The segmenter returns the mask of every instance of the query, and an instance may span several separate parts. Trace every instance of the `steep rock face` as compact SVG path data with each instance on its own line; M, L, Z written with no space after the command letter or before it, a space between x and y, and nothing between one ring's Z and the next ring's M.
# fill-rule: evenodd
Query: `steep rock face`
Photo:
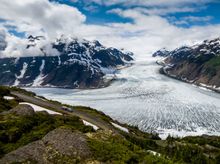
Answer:
M176 78L199 85L208 87L215 90L219 90L220 84L220 38L216 38L218 39L211 40L207 40L200 44L195 45L191 47L182 47L169 52L166 59L165 58L165 63L164 72L169 75Z
M75 88L93 88L102 87L108 84L104 78L104 76L108 73L114 74L118 67L127 65L130 61L134 60L131 58L132 53L124 53L114 48L107 48L102 45L97 41L90 42L86 40L82 40L71 38L61 38L50 44L43 46L39 46L39 42L44 39L42 36L37 37L29 36L29 41L26 47L30 52L36 50L36 47L39 47L39 51L41 54L41 56L30 57L10 58L4 58L0 59L0 85L6 85L34 87L52 87Z

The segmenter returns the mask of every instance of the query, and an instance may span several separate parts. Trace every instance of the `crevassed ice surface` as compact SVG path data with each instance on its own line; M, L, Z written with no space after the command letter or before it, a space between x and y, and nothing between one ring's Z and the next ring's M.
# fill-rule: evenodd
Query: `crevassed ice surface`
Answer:
M202 135L202 134L215 135L220 135L220 95L211 91L205 90L189 84L172 79L158 73L160 67L155 63L156 59L150 58L144 61L138 61L131 67L122 70L117 75L117 80L109 87L100 89L84 90L54 89L56 88L28 88L32 91L47 98L74 105L78 105L89 106L102 111L113 118L121 122L137 126L142 130L148 132L158 132L161 138L165 138L169 134L173 136Z

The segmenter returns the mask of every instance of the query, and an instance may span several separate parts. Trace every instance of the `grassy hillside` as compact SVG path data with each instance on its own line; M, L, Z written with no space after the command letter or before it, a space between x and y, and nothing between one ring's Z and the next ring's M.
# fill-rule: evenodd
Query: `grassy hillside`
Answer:
M127 133L115 128L116 132L100 129L96 131L90 126L85 126L80 118L72 115L50 115L45 112L35 112L30 115L21 115L14 113L10 109L18 105L19 101L23 101L16 98L15 100L4 100L3 96L10 95L10 89L5 87L0 87L0 157L0 163L8 162L28 162L35 163L42 158L44 161L55 163L75 163L80 162L89 163L93 162L116 163L220 163L220 137L203 136L199 137L188 137L181 139L169 137L167 140L161 140L158 136L139 131L138 128L126 125L121 125L129 129L129 133ZM84 107L74 107L74 109L86 112L88 115L92 115L98 117L108 123L113 121L112 119L104 114L92 109ZM67 137L70 136L77 136L78 141L75 143L71 143L75 140ZM81 143L80 146L74 147L77 143ZM63 128L67 130L59 130ZM84 154L81 152L87 152ZM20 161L15 161L20 159Z

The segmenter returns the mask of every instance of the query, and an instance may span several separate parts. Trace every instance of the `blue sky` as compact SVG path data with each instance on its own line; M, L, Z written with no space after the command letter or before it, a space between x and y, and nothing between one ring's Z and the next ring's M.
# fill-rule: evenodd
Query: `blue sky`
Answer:
M88 2L81 0L73 0L75 1L67 0L51 0L56 2L61 3L75 7L77 7L81 12L87 16L87 21L85 21L89 24L99 24L115 22L132 22L132 19L125 18L121 17L116 14L112 14L107 12L115 8L120 8L125 10L128 9L134 9L137 7L143 7L141 8L145 9L158 8L157 7L154 6L138 5L133 5L129 6L121 5L116 3L115 5L104 5L93 2ZM197 9L196 10L192 12L170 13L167 14L162 16L168 19L170 22L175 24L176 23L172 21L175 17L175 21L179 21L184 20L185 17L205 17L210 18L204 21L192 21L187 24L178 24L178 26L181 26L186 28L189 27L197 25L199 26L203 26L209 24L219 24L220 22L220 1L213 0L213 1L199 5L199 1L198 3L187 4L186 6L193 8ZM158 9L163 7L164 6L160 6Z
M98 40L105 45L123 49L134 52L136 54L150 54L161 48L173 49L179 46L195 44L207 39L212 39L220 36L220 0L129 0L15 0L11 1L7 0L1 0L0 11L0 33L7 41L9 45L5 54L13 54L15 50L19 55L17 46L21 44L25 44L25 38L30 35L42 35L46 37L49 42L63 35L70 37L84 38L88 40Z
M84 14L88 17L87 18L86 23L91 24L99 24L115 22L132 22L132 19L124 18L121 17L116 14L112 14L108 13L109 10L113 10L112 9L121 7L122 8L126 8L124 7L119 5L109 6L100 5L95 3L90 4L92 5L87 6L86 3L78 1L79 2L73 2L70 0L52 0L55 2L66 4L71 6L76 7ZM90 7L92 8L89 8Z

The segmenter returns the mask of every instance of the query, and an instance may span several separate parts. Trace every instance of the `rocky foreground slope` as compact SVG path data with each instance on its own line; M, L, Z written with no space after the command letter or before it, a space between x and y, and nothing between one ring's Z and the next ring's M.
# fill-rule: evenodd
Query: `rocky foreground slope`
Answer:
M153 54L153 56L162 56L167 58L164 61L164 66L163 73L175 78L202 86L218 91L220 90L220 38L216 38L218 39L208 40L204 41L203 43L192 46L186 46L178 48L172 51L167 51L163 49L158 51Z
M25 101L11 94L15 91L30 97L30 99L34 97L54 106L63 105L58 102L48 101L42 97L38 97L34 94L17 88L12 88L0 87L0 163L40 163L44 164L61 163L71 164L76 163L141 163L162 163L166 164L177 163L205 163L211 163L216 164L220 162L220 137L214 136L186 137L181 139L169 137L165 140L161 140L156 134L150 134L139 131L138 128L126 125L113 120L109 117L93 109L84 107L77 107L67 106L72 109L72 112L62 111L55 111L61 114L51 114L45 111L36 111L32 106L25 104L19 102ZM73 115L75 111L85 112L87 117L91 116L102 120L103 124L107 124L113 128L108 129L96 128L92 124L88 125L82 118ZM47 110L55 110L52 107Z
M117 69L128 65L132 60L132 53L126 53L114 48L106 48L97 41L89 42L91 41L62 37L51 43L46 42L44 37L40 36L34 37L30 35L23 51L24 57L16 58L12 57L8 58L0 58L0 85L18 86L35 87L51 87L74 88L96 88L108 85ZM0 50L1 52L6 48L7 44L2 42ZM105 76L111 74L111 79Z

